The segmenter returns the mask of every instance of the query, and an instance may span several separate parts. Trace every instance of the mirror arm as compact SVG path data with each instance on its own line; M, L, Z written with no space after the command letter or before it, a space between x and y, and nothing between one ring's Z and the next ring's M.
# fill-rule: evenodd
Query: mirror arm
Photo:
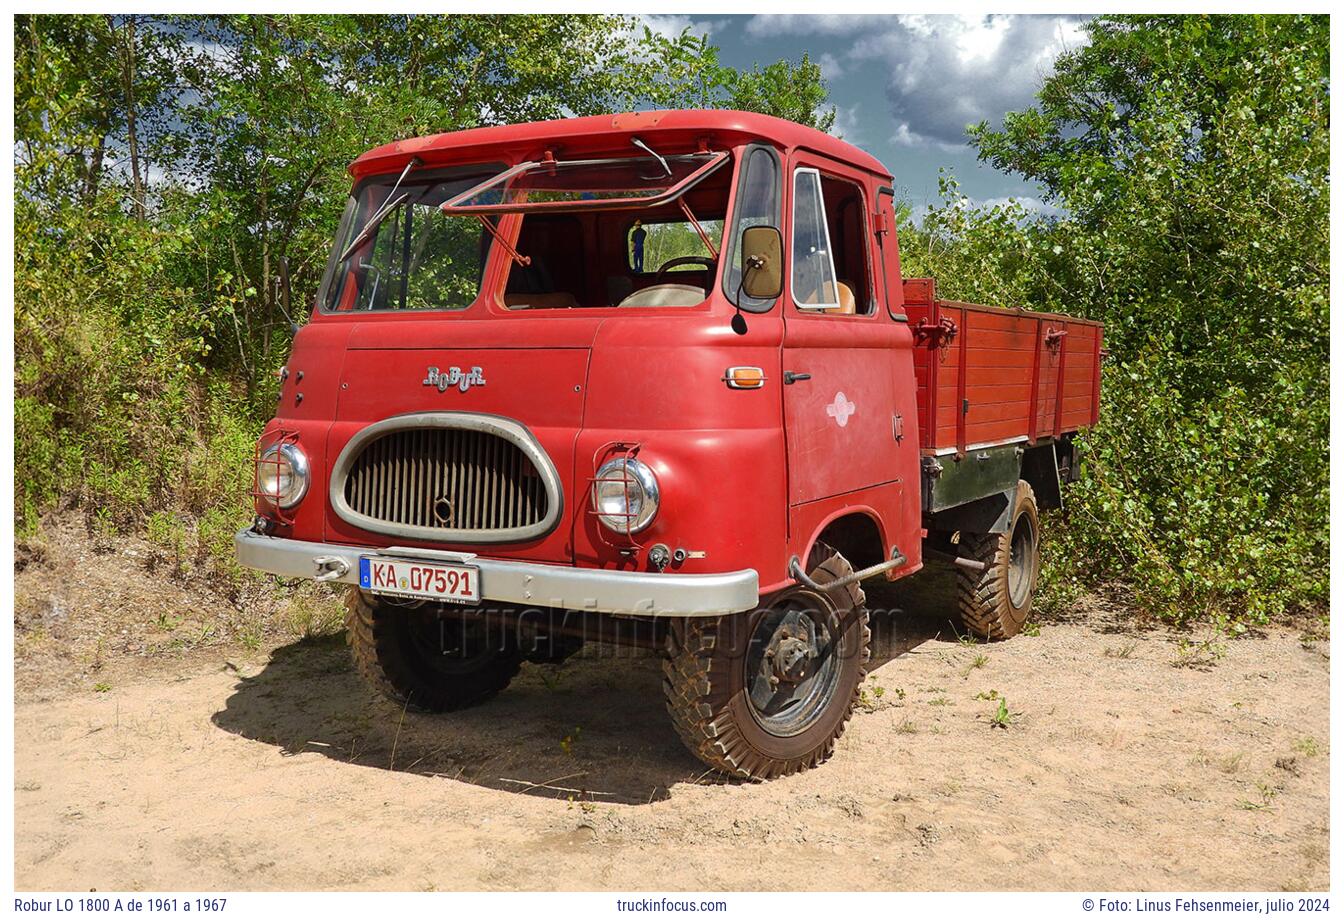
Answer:
M745 335L748 330L745 319L742 315L742 309L740 303L745 282L748 272L754 272L765 266L765 260L758 255L751 254L746 257L746 268L741 274L734 299L735 314L730 324L734 332L739 335Z

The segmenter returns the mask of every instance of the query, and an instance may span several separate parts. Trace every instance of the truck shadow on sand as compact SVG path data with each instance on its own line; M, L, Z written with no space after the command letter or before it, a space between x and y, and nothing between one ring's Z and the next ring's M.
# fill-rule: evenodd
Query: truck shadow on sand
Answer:
M495 699L471 709L444 715L411 712L371 692L354 671L342 636L300 640L276 649L258 674L239 677L232 693L211 720L225 731L279 748L283 756L318 754L345 763L469 783L497 790L553 798L641 805L668 798L673 784L723 782L684 749L663 707L660 661L652 653L594 645L560 666L526 664L514 682ZM904 589L884 585L868 591L874 635L871 671L925 643L957 641L944 612L888 613L901 602Z

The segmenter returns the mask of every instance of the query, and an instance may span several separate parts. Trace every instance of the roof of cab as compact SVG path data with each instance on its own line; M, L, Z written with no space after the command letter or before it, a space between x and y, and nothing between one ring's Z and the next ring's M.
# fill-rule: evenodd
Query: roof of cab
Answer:
M773 116L733 110L660 110L603 115L470 129L397 141L371 149L356 159L348 168L355 178L398 168L413 154L428 164L462 162L475 153L499 155L500 150L513 147L519 156L530 156L544 142L562 157L566 148L577 149L611 143L623 137L638 136L648 139L670 135L692 140L698 135L710 135L719 146L733 146L752 139L763 139L787 149L804 148L888 178L891 174L880 161L861 149L818 130Z

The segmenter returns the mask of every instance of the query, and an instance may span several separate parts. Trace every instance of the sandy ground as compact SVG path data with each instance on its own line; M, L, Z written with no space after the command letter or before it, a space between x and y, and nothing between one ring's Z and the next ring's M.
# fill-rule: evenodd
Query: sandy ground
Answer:
M1199 648L1189 636L1121 629L1096 605L1002 645L963 645L938 615L878 616L878 650L865 702L828 765L761 786L718 783L683 749L662 710L656 659L589 652L562 667L529 665L503 696L474 710L447 716L408 714L364 690L338 636L231 649L205 647L165 661L128 634L126 655L107 653L98 673L54 667L43 681L44 643L19 642L15 795L16 886L20 889L611 889L620 890L753 889L1325 889L1328 877L1328 642L1305 640L1297 629ZM86 613L67 598L32 602L45 579L29 570L19 576L22 640L59 606L75 621ZM1002 697L1010 717L1004 729L990 723ZM870 591L874 607L902 600Z

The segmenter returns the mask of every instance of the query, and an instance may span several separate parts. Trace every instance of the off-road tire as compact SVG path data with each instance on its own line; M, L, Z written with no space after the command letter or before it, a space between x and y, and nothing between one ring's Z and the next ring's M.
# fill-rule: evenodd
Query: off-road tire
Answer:
M742 648L758 621L771 608L769 601L753 612L721 617L683 618L671 622L665 646L663 689L667 708L676 730L689 750L708 766L735 778L761 781L811 768L829 759L853 711L867 670L871 637L864 593L857 583L826 592L839 617L841 641L845 644L834 694L810 727L791 737L779 737L766 732L754 719L747 699ZM819 584L837 580L852 573L851 564L831 548L819 544L809 558L809 576Z
M408 709L426 712L448 712L481 703L502 691L517 673L522 659L515 647L491 648L478 658L454 662L447 671L419 646L412 631L425 626L426 618L433 616L421 610L381 603L376 596L352 588L347 595L346 635L358 673L370 686Z
M1039 515L1033 490L1027 482L1019 480L1008 531L1004 533L975 534L961 533L960 555L986 564L982 572L957 566L959 612L965 631L982 640L1001 640L1010 638L1020 632L1031 612L1039 569ZM1025 586L1020 585L1017 592L1011 591L1010 576L1013 540L1021 532L1026 539L1026 572L1016 577L1027 579ZM1019 529L1030 526L1029 534Z

